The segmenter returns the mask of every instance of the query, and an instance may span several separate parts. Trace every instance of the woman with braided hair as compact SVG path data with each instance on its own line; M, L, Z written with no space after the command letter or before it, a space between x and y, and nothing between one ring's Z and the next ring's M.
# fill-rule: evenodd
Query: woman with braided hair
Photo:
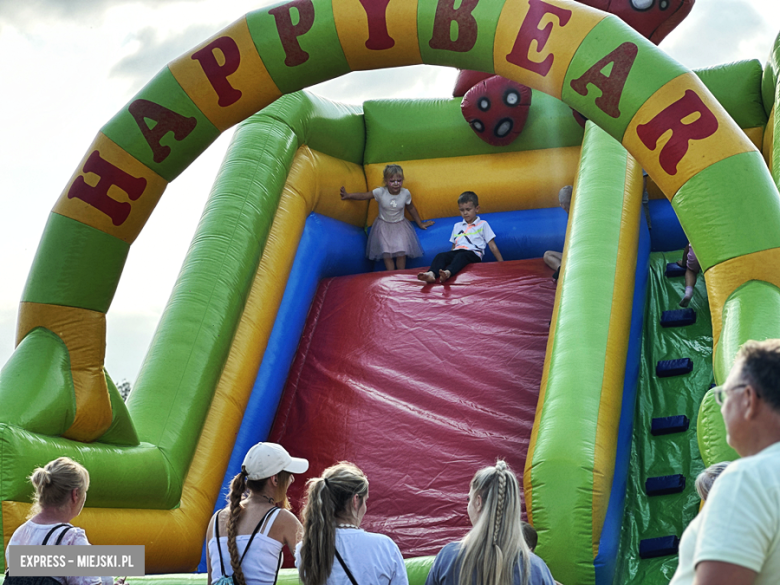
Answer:
M225 585L231 582L235 585L273 585L282 559L282 549L285 544L293 552L302 525L289 510L290 505L287 499L287 489L294 479L292 474L305 472L309 465L308 460L293 457L280 445L272 443L258 443L251 448L244 459L241 472L232 480L226 509L218 511L211 520L207 530L209 536L207 562L208 584L217 583Z
M472 528L462 540L447 545L438 553L425 585L554 585L554 581L544 561L530 551L523 537L521 518L521 503L520 490L517 478L504 461L499 459L496 465L479 470L471 481L467 509Z
M296 563L301 581L306 585L408 585L408 578L402 556L396 544L387 536L361 530L360 525L366 512L369 486L367 478L357 466L348 462L340 462L324 471L321 477L310 479L307 483L307 497L302 514L304 535L296 550Z

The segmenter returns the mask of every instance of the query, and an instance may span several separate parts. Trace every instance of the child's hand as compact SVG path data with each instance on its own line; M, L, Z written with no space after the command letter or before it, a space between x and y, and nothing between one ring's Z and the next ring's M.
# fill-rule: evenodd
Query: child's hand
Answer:
M348 199L348 194L343 185L340 189L340 196L342 200L344 200Z
M427 229L427 228L435 223L433 220L428 220L423 222L417 225L422 229Z

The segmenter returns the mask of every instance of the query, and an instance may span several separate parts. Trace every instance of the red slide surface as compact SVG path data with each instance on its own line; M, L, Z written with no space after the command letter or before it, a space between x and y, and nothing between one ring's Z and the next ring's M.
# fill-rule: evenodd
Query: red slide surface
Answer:
M475 471L502 456L521 478L533 424L555 292L550 270L538 259L469 266L446 285L424 285L413 277L418 270L374 273L323 280L314 299L269 439L285 446L293 455L309 458L312 467L304 477L298 477L288 493L297 513L302 501L306 478L319 475L323 469L342 459L352 461L365 471L370 483L368 510L361 527L391 536L406 557L436 554L444 544L462 537L469 528L466 506L469 483Z

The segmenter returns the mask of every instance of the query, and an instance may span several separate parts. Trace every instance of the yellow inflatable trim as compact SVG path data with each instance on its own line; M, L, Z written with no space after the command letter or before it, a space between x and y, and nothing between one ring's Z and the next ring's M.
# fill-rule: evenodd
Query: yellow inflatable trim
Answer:
M37 327L42 327L51 331L61 338L68 349L76 401L76 413L73 423L63 436L70 439L85 442L93 441L109 428L113 416L106 382L102 367L105 355L106 320L104 313L80 308L29 302L22 302L20 309L16 345L20 343L29 332Z
M639 232L642 190L642 169L633 157L627 155L626 174L620 232L618 242L612 304L608 329L603 378L595 442L592 517L593 527L592 536L593 556L596 557L609 501L614 473L615 457L625 375L625 368L631 324Z

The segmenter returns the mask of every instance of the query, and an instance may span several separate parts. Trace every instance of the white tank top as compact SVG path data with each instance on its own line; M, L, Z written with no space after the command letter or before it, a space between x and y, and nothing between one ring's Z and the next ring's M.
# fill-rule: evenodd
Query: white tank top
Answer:
M280 555L283 547L282 543L268 536L270 530L281 509L276 508L270 515L266 524L256 535L241 565L247 585L273 585L275 581L280 559ZM217 541L213 534L208 543L208 551L211 564L212 583L223 576L220 564L219 552L217 548ZM228 550L227 536L220 535L220 546L226 574L230 577L233 573ZM236 536L236 543L240 559L243 554L252 534Z

